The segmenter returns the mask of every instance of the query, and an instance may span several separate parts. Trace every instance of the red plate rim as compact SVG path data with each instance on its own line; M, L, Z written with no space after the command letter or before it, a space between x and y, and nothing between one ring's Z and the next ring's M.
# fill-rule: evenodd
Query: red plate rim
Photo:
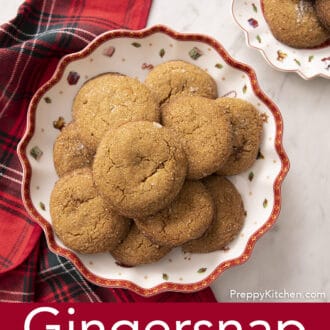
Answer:
M106 32L96 38L82 50L76 53L67 55L61 59L51 79L40 88L33 97L28 108L27 127L23 137L20 142L17 149L19 158L23 168L22 198L25 206L32 219L40 225L44 231L49 248L55 253L65 257L70 260L86 279L95 284L100 286L116 288L124 288L129 289L143 296L151 296L165 291L192 292L200 290L208 286L223 272L230 267L244 263L250 256L256 242L275 222L280 212L281 200L281 185L290 167L289 160L284 150L282 142L283 132L283 122L281 114L278 108L260 88L254 70L247 65L233 59L219 42L209 36L198 34L187 34L179 33L163 25L156 25L152 27L136 31L124 30L117 30ZM54 239L53 231L51 225L38 212L33 205L30 194L31 167L26 155L26 148L33 135L35 128L35 116L38 103L45 93L56 83L60 80L68 63L85 57L104 42L119 37L138 38L142 38L159 32L171 37L176 40L191 41L197 41L202 42L214 48L227 64L244 72L248 75L255 95L267 105L274 117L276 126L275 149L281 160L281 170L276 179L273 185L274 197L274 205L270 216L265 224L251 236L241 256L218 265L215 270L204 279L194 283L184 284L169 282L162 283L151 288L143 288L133 282L126 280L113 280L104 278L97 276L85 267L79 258L72 252L57 245Z

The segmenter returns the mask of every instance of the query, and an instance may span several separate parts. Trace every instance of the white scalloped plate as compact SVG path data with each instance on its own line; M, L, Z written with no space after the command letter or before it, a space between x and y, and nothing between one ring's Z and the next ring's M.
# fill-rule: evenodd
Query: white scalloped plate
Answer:
M48 244L51 250L68 258L86 278L97 285L128 288L144 295L151 295L164 291L195 291L210 285L224 270L247 260L257 239L273 225L280 211L281 197L280 190L282 182L289 168L289 162L282 145L282 119L278 108L259 88L254 71L249 67L232 59L216 40L202 35L177 33L164 26L156 26L140 31L129 31L121 30L108 32L98 37L80 52L68 55L61 60L52 78L36 92L29 107L28 120L26 132L18 148L18 152L24 171L22 195L25 206L32 217L44 229ZM126 268L118 266L109 253L90 255L83 255L67 249L53 232L49 208L50 193L57 178L53 165L52 148L54 141L59 133L53 126L53 121L62 115L68 123L71 119L71 108L74 96L86 80L105 72L118 72L135 77L143 81L152 66L173 59L181 59L195 64L208 71L217 82L220 95L236 96L250 101L264 114L265 122L261 151L264 157L256 161L253 167L245 173L231 178L242 195L247 215L244 227L239 237L224 251L219 251L207 254L183 254L179 247L157 263L130 268ZM44 152L38 161L32 157L30 151L36 145ZM202 54L196 61L190 57L189 53L196 46Z
M318 76L330 79L330 41L323 47L308 49L295 49L284 44L275 39L264 17L262 7L262 0L233 0L232 5L232 14L236 22L244 31L247 45L251 48L259 50L270 65L275 69L286 72L296 72L303 78L307 80Z

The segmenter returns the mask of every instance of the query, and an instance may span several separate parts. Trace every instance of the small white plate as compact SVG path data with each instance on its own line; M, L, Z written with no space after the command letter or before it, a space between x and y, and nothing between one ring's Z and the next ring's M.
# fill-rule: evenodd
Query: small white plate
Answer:
M281 184L289 168L289 162L282 145L282 119L278 108L259 88L254 71L249 67L232 59L217 41L204 35L182 34L175 32L164 26L156 26L140 31L129 31L121 30L104 33L79 52L65 56L60 62L53 76L34 96L29 107L27 130L18 148L19 157L24 171L22 194L26 209L35 220L44 229L49 247L53 251L68 258L86 278L97 285L128 288L142 295L151 295L164 291L195 291L210 285L224 270L247 260L257 239L275 222L280 210L280 190ZM71 121L71 107L75 95L85 81L104 72L118 72L144 80L148 72L153 66L174 59L179 59L198 65L214 77L218 85L219 95L237 96L251 102L264 114L265 122L260 157L249 171L230 178L241 193L247 213L245 225L239 237L224 251L219 251L207 254L184 254L179 247L157 263L130 268L126 268L118 266L109 253L90 255L83 255L67 249L53 232L49 208L50 194L57 179L53 163L52 148L59 131L53 127L53 121L62 116L66 122ZM43 152L37 161L31 154L31 150L36 147Z
M279 42L273 35L264 17L262 7L262 0L233 0L232 5L232 14L236 22L244 31L247 45L251 48L259 50L270 65L275 69L286 72L297 72L303 78L307 80L319 76L330 79L330 41L322 47L309 49L296 49Z

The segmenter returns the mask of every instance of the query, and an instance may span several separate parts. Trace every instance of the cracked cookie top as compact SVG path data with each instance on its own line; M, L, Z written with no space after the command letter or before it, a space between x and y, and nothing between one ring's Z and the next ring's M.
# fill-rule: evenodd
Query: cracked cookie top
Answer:
M200 253L207 253L226 248L228 244L236 238L242 228L244 222L245 214L243 202L241 197L235 186L226 178L214 175L202 180L208 190L211 194L215 203L215 216L213 221L210 226L202 237L198 239L189 241L183 245L183 252Z
M136 79L122 75L109 73L98 76L86 82L79 91L74 99L73 108L73 116L80 130L82 141L94 151L104 135L110 128L117 127L127 122L141 120L159 122L159 110L157 104L148 88Z
M198 238L203 235L209 226L213 219L214 213L214 209L213 200L210 194L201 182L197 181L186 181L182 189L177 197L168 207L153 215L142 219L135 219L135 222L141 232L145 235L152 241L160 245L169 246L178 246L190 240Z
M148 75L145 80L145 84L154 94L159 106L162 106L171 100L174 96L185 95L198 95L209 98L215 99L217 96L217 86L213 78L206 72L200 68L192 64L182 61L169 61L156 66Z
M188 161L188 169L187 178L193 180L200 179L209 175L220 169L227 160L232 151L232 129L229 117L219 106L214 100L198 96L181 96L174 99L162 108L161 114L162 118L162 122L164 126L174 130L181 136Z
M94 155L81 141L79 131L75 123L71 123L64 127L54 143L53 150L54 167L59 177L60 177L73 170L86 167L91 167Z
M178 194L183 184L186 175L187 165L186 156L180 141L176 134L158 123L140 121L138 122L130 122L108 132L101 141L95 156L93 166L93 175L97 188L102 195L116 211L125 216L133 218L144 217L157 212L170 204Z
M245 171L252 166L256 159L260 145L262 135L263 127L261 115L253 105L248 102L241 99L233 98L220 98L215 101L220 107L230 115L233 132L233 150L227 161L217 173L221 175L235 175Z
M127 234L130 226L130 220L119 215L112 210L108 208L104 201L98 193L93 183L91 170L87 168L74 171L64 176L57 181L51 194L50 205L50 211L52 219L53 228L58 236L66 246L72 249L85 254L103 252L109 251L115 248L124 238Z
M171 249L170 247L160 246L156 244L151 241L141 233L135 224L133 224L127 236L122 243L117 246L111 253L114 258L120 265L125 266L136 266L142 264L146 264L158 261L168 253L169 253Z

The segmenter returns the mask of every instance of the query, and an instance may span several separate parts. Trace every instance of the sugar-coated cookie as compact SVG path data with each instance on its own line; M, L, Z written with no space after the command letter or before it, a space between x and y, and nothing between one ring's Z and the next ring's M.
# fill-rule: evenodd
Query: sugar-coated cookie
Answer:
M328 0L315 0L315 5L316 13L319 19L325 28L329 31L330 31L330 1Z
M54 166L57 173L59 177L60 177L78 168L91 167L93 159L93 153L81 142L79 131L75 123L70 123L62 129L60 134L55 141L53 148L53 152Z
M233 149L231 154L226 162L217 173L221 175L236 175L246 170L252 166L256 159L261 141L263 125L262 123L262 119L257 109L250 103L241 99L235 98L220 98L216 100L217 104L230 115L233 132Z
M168 61L157 66L150 72L146 78L145 83L149 89L153 92L157 101L160 106L164 105L174 97L180 95L198 95L209 98L217 98L217 86L213 78L206 72L197 66L183 61Z
M228 244L236 238L242 228L245 216L244 212L244 208L241 196L233 184L228 180L226 178L213 175L203 180L203 182L213 197L215 203L216 211L215 218L210 227L202 237L196 240L189 241L183 245L183 251L195 253L206 253L211 252L225 248Z
M95 150L101 139L110 128L117 127L127 122L139 120L154 121L159 121L159 111L156 102L147 87L136 79L126 76L108 73L98 76L86 82L79 91L74 99L73 108L73 118L75 119L80 131L82 140L90 149Z
M135 219L135 222L139 229L145 235L152 241L157 244L167 246L178 246L190 240L198 238L203 235L213 220L214 212L214 205L213 200L210 194L201 182L197 181L186 181L182 189L177 197L168 207L153 215L142 219Z
M183 96L172 99L168 104L164 106L161 112L161 119L164 126L176 131L181 136L188 161L188 169L187 178L195 180L208 176L218 170L224 165L232 151L232 128L228 115L222 111L219 105L213 100L198 96Z
M135 224L133 224L127 236L111 253L114 258L120 265L125 266L137 266L142 264L146 264L158 261L170 252L171 248L157 245L152 242L139 231Z
M110 131L103 138L96 152L93 165L93 176L97 187L100 192L113 208L121 214L133 218L144 217L157 212L171 203L180 191L186 175L187 167L186 156L180 141L176 134L158 123L141 121L128 123Z
M329 33L321 24L316 14L313 1L307 0L263 0L264 16L275 38L287 45L296 48L308 48L317 46L325 42L329 37Z
M58 236L66 246L79 252L88 254L109 251L116 247L127 235L130 225L130 220L120 216L109 208L96 190L93 183L91 170L87 168L75 170L64 176L57 181L51 194L50 206L53 228Z

